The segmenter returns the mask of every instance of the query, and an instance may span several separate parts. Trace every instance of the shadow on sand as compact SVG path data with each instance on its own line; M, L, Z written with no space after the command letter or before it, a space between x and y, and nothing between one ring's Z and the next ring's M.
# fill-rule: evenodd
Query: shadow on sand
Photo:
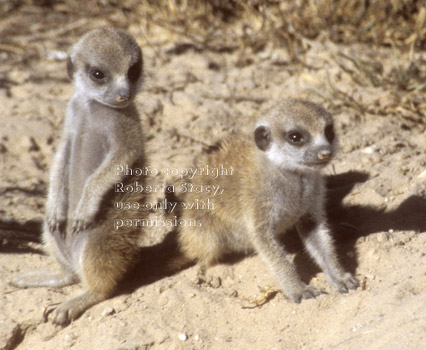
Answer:
M354 248L357 238L371 234L390 230L415 231L422 232L426 231L426 198L414 195L405 200L396 210L386 212L373 207L357 205L344 205L343 200L352 190L355 185L368 180L369 175L361 172L349 172L327 177L328 198L327 203L327 216L334 239L339 257L346 270L355 273L359 261ZM182 269L192 265L179 256L177 246L176 231L171 231L161 243L152 246L141 248L139 259L122 284L119 293L128 293L138 288L152 283L167 276L172 276ZM4 233L4 227L12 228L17 232L8 234L9 246L0 247L0 253L42 253L22 244L26 236L28 241L40 241L40 222L30 222L25 226L14 226L9 222L0 221L0 239ZM307 283L316 275L319 270L305 252L297 233L293 230L283 235L282 241L288 251L295 254L295 263L300 277ZM244 258L240 255L233 255L223 260L224 264L232 264ZM19 236L20 229L24 229L23 236ZM13 244L14 236L20 244ZM350 251L354 254L346 254Z
M366 173L358 172L349 172L327 177L328 198L327 203L327 216L332 234L335 241L338 255L345 269L354 273L358 265L358 258L354 248L357 238L367 236L373 233L391 230L413 231L426 232L426 198L418 196L412 196L407 199L395 210L386 212L370 206L352 205L343 205L343 200L353 189L357 183L366 182L370 176ZM127 287L127 291L153 282L163 277L175 274L180 269L172 267L176 262L177 250L176 231L169 233L163 242L155 246L144 248L141 253L141 259L132 273ZM304 251L301 241L294 229L283 236L282 241L288 251L296 254L295 262L299 275L307 284L320 270ZM243 255L233 255L226 258L222 263L232 264L243 259ZM354 253L348 255L348 251Z

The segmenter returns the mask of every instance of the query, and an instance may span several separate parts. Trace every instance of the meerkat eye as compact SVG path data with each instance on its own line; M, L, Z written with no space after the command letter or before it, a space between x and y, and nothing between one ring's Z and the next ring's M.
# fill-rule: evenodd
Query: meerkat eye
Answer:
M303 133L301 133L297 131L290 131L290 132L286 134L286 138L289 143L296 146L300 146L304 144L305 142L305 140L302 134Z
M328 125L325 129L325 136L327 140L331 143L332 143L335 138L335 134L334 130L333 125Z
M92 80L98 83L103 81L105 77L105 75L101 70L97 69L92 69L91 71L90 69L89 75Z
M142 69L140 61L138 61L129 68L128 73L128 77L131 82L136 82L139 78L141 74L141 69Z

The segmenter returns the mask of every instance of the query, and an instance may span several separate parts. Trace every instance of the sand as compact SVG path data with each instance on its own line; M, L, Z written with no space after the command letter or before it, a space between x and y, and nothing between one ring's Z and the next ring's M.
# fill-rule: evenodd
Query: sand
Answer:
M210 273L221 278L221 284L205 285L196 283L197 266L193 266L170 274L153 273L151 267L161 265L162 261L153 253L155 245L160 245L169 230L162 227L149 228L140 243L146 251L146 267L137 272L114 297L89 309L78 319L64 328L43 319L45 307L79 293L81 286L77 285L56 290L45 288L19 290L7 284L16 273L32 269L57 269L55 259L42 253L42 244L21 239L22 233L0 229L0 349L101 349L110 350L168 349L422 349L426 341L426 155L425 119L406 109L395 110L395 95L389 85L374 86L361 76L362 85L354 82L353 77L339 65L339 53L381 63L385 76L396 67L393 50L362 44L347 46L334 44L320 38L300 57L304 63L291 61L284 50L267 46L243 64L236 52L217 52L197 49L181 36L164 41L164 32L153 33L148 45L143 41L139 27L131 25L127 28L143 45L147 82L137 99L150 157L150 166L157 169L190 167L196 155L202 148L232 133L250 133L253 121L280 99L290 97L310 99L321 104L334 115L341 150L324 172L328 180L328 216L342 264L361 281L358 289L342 295L333 290L306 254L294 233L289 233L284 240L303 280L324 290L327 293L295 305L279 291L277 281L258 256L237 257L213 267ZM8 218L22 223L43 217L49 167L59 137L66 105L73 91L72 83L67 80L64 57L70 46L78 39L79 33L70 32L53 38L45 35L35 39L39 55L17 63L10 52L1 51L0 93L0 218L3 224ZM1 20L0 25L14 25L22 15L19 11ZM156 183L179 183L178 177L163 174L155 178ZM413 54L413 62L425 62L426 53ZM111 23L97 17L89 26ZM333 93L333 88L351 98L346 100ZM43 32L35 23L33 30Z

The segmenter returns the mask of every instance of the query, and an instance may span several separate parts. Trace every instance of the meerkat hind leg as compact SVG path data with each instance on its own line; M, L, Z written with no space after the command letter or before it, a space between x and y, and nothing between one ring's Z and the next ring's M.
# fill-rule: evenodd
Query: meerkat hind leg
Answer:
M53 311L53 317L52 322L59 325L65 325L78 318L85 310L98 303L107 299L112 295L116 285L122 274L119 273L110 266L105 267L102 260L98 259L97 261L100 265L93 264L93 259L88 265L88 262L83 263L83 274L81 277L86 290L79 295L69 299L54 307L49 313ZM111 258L111 264L115 259ZM110 268L110 272L108 272L108 268Z
M201 284L205 283L213 287L219 287L221 283L220 278L212 276L207 273L208 268L216 264L222 255L223 251L223 247L220 246L219 231L220 226L216 219L212 215L205 213L201 220L206 228L202 229L191 227L183 227L179 239L180 247L184 252L186 256L197 261L199 266L195 280L196 284Z
M83 312L92 306L111 297L116 289L118 283L124 275L131 263L135 248L134 242L124 235L110 235L106 230L107 222L105 224L94 229L87 235L87 242L82 248L80 252L75 252L74 260L80 264L78 269L81 274L81 278L85 291L79 295L63 302L53 310L53 322L60 325L65 325L79 317Z
M212 275L207 272L208 267L213 265L214 263L212 262L208 263L204 262L202 262L197 272L197 275L195 280L197 284L204 284L204 283L211 287L216 288L220 287L222 282L220 277Z
M197 259L199 263L199 266L195 280L195 283L199 285L205 284L214 288L220 287L221 283L221 278L217 276L214 276L208 273L208 269L216 264L220 257L220 251L214 242L210 242L209 248L205 248Z

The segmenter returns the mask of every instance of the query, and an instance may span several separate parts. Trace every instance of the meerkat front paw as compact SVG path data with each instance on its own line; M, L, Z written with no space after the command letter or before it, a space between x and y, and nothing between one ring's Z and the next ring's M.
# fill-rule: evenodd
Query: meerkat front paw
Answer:
M354 290L358 288L359 284L358 280L349 273L345 273L343 277L339 282L339 286L338 291L341 293L347 293L349 288Z
M94 220L96 213L96 206L86 202L82 203L80 200L80 204L75 211L73 216L72 225L72 232L75 233L85 230L90 227Z
M311 299L316 297L325 292L323 292L315 287L308 285L303 285L303 287L298 290L294 290L290 292L284 292L286 296L296 303L300 303L302 299Z
M348 293L349 289L351 289L356 290L359 285L359 283L357 279L352 276L353 275L349 273L345 273L341 276L337 277L331 279L331 283L334 287L339 293Z
M66 219L60 219L49 217L47 219L47 224L50 232L64 232L66 224Z
M79 218L77 217L73 219L72 224L72 233L76 234L77 233L86 230L90 225L90 220L88 220L84 218Z
M79 206L76 211L73 217L72 224L72 231L73 233L77 233L86 230L93 223L94 217L95 215L91 213L91 209L87 206Z
M47 225L50 232L65 232L66 220L67 222L66 217L62 210L58 209L56 210L48 210L48 211L46 219Z

